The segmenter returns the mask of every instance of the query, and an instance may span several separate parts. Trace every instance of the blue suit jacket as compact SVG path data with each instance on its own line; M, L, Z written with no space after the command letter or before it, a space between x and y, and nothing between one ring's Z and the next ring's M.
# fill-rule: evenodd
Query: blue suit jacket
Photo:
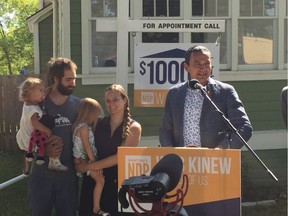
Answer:
M184 82L173 87L169 90L167 95L164 114L162 118L162 123L159 132L159 138L161 146L164 147L169 146L180 147L184 146L183 133L183 124L184 106L185 98L188 86L188 82ZM210 98L214 103L224 114L245 140L248 141L252 134L252 127L249 119L234 87L228 84L209 78L207 86ZM214 148L220 145L227 149L227 139L225 139L225 133L220 133L230 128L221 115L205 96L204 98L200 120L200 132L201 146L203 147ZM241 148L243 144L235 133L232 133L230 147L233 148Z

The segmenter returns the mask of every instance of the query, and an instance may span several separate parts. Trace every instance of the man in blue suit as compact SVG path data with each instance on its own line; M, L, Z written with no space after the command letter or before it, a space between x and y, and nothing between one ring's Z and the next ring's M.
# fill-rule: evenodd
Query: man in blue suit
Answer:
M189 81L188 81L172 87L169 91L166 100L165 109L159 133L159 139L162 147L178 147L189 146L215 148L232 148L239 149L244 145L236 134L232 132L222 116L216 111L214 106L210 102L202 93L200 89L195 89L189 88ZM205 46L193 46L186 52L184 68L189 74L191 79L198 80L201 85L206 89L208 95L214 103L238 131L241 136L248 142L252 134L252 127L243 105L239 98L237 93L233 86L210 78L212 69L211 58L211 52Z

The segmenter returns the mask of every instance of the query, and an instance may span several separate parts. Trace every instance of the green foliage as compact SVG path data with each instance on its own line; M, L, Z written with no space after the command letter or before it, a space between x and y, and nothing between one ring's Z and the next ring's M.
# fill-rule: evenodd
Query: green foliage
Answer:
M26 19L37 11L38 7L38 0L7 0L0 2L0 69L1 67L0 74L5 75L19 74L26 66L29 72L33 70L33 36L31 32L29 32L28 24Z

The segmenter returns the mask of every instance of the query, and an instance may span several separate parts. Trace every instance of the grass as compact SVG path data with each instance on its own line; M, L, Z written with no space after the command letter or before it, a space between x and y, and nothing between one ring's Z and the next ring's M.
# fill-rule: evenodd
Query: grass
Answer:
M28 177L20 181L1 190L0 195L0 216L29 216L29 211L27 194L28 182ZM22 174L23 166L23 152L11 153L0 153L0 171L0 183L4 182ZM276 201L276 205L268 206L242 207L242 216L287 216L287 193L286 189L282 189L282 194ZM261 188L253 188L253 194L261 194ZM260 200L270 199L270 196L264 197L262 195ZM255 201L255 197L253 197L253 201Z
M1 211L0 215L7 216L29 216L28 197L27 199L28 177L22 180L1 190L0 195L0 207ZM23 172L23 152L12 154L4 153L0 153L0 171L1 169L0 176L0 183L4 182L22 174Z
M276 202L276 205L270 206L262 206L248 207L242 208L242 216L287 216L287 200L285 199L281 199Z

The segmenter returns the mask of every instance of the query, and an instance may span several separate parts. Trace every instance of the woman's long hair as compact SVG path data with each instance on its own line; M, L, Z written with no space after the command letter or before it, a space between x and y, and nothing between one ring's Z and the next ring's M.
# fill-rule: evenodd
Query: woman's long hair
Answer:
M131 121L131 117L129 105L129 100L128 96L125 91L125 90L121 85L117 84L112 84L105 89L105 94L108 91L113 90L119 92L122 98L125 99L126 97L127 104L126 102L124 112L123 127L123 131L122 136L123 142L126 139L130 132Z

